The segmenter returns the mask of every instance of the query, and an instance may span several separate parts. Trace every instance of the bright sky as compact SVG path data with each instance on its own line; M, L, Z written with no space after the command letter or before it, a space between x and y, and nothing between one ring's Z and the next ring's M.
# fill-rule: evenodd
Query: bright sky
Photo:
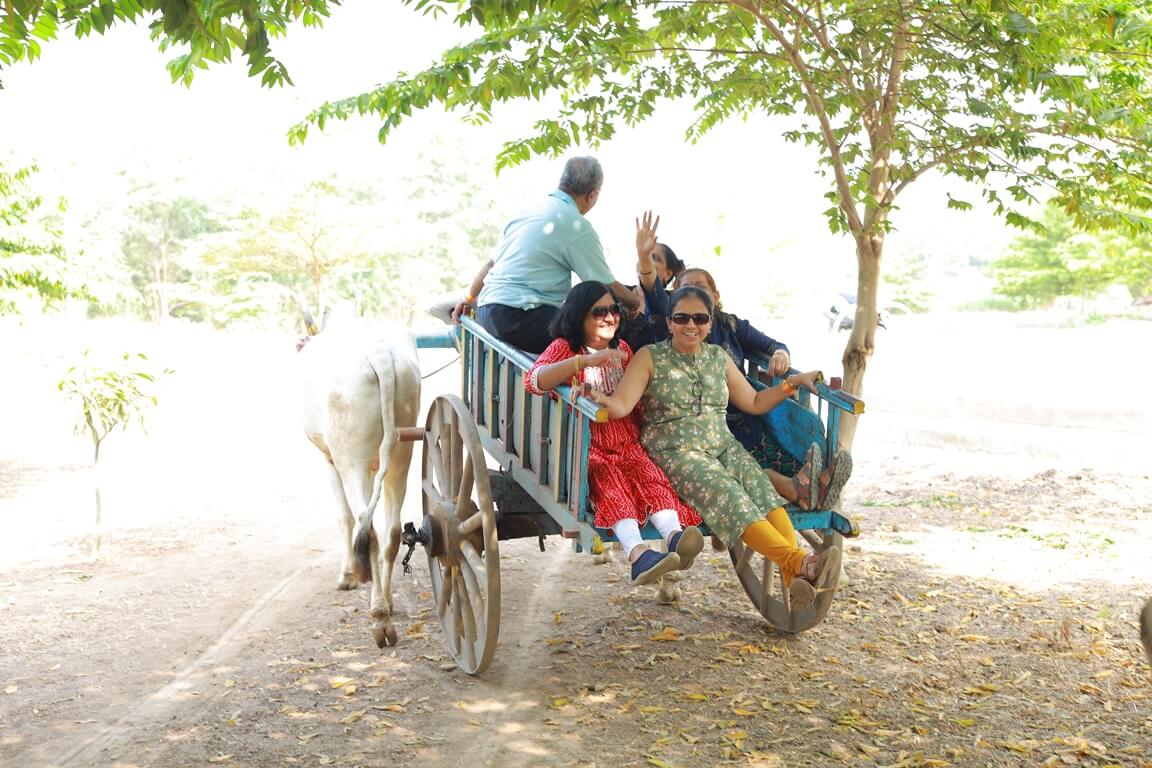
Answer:
M0 142L19 160L35 159L47 175L58 174L68 198L114 194L122 172L163 177L191 157L194 169L179 183L203 195L233 187L255 189L269 178L307 179L331 175L386 179L402 177L422 147L435 135L459 143L489 162L501 142L521 134L531 120L549 114L544 105L530 103L504 109L490 127L463 126L456 116L430 112L409 120L384 147L376 141L377 120L366 118L330 128L326 136L314 133L303 148L288 147L285 131L323 100L358 94L402 70L415 71L463 33L448 20L432 21L399 4L349 0L321 30L295 29L274 47L294 78L297 87L271 91L249 78L240 62L199 73L191 90L172 84L164 67L167 56L156 51L144 28L124 28L80 41L70 37L45 45L42 60L3 71L4 90L0 92ZM849 239L830 236L821 215L827 183L815 175L815 153L778 138L785 121L756 120L722 127L696 146L682 142L692 114L686 105L669 105L658 117L594 150L607 172L604 194L590 217L605 243L613 268L625 280L632 272L633 217L649 207L662 215L661 235L688 263L713 267L724 293L748 301L786 281L788 293L823 295L835 284L851 289L856 264ZM973 252L987 256L1007 239L1006 231L988 215L951 213L944 208L944 190L960 190L960 184L927 178L903 200L889 252L926 245L942 255ZM553 188L562 163L540 158L502 175L501 188L523 189L526 200L501 200L496 210L512 212Z

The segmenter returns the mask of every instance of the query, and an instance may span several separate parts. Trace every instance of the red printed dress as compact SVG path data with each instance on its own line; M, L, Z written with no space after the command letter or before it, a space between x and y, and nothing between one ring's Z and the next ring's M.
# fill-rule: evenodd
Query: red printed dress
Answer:
M591 435L588 469L591 500L595 506L595 525L600 528L610 528L621 519L633 518L642 526L651 513L666 509L676 510L682 526L701 524L701 519L697 512L679 499L663 472L653 463L639 441L641 412L639 404L627 417L590 425ZM624 370L634 355L626 342L620 341L619 349L623 354L623 366L584 368L575 379L611 394L622 380ZM545 350L524 376L525 389L534 394L547 394L537 387L537 373L540 367L576 356L566 339L556 338ZM580 354L591 354L594 350L584 348Z

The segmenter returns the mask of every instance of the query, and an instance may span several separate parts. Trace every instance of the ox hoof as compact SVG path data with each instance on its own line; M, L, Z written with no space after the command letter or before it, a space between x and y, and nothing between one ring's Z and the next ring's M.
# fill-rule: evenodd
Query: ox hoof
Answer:
M387 646L395 646L398 642L398 635L394 627L389 623L378 621L373 624L372 632L375 642L379 648L383 648Z
M664 605L670 605L679 602L682 596L680 586L674 581L669 581L665 574L657 593L657 603Z
M610 551L605 549L601 554L593 555L592 560L594 564L600 565L612 562L613 559Z
M675 570L664 574L663 579L665 584L672 584L680 581L686 576L687 572L680 570Z
M351 571L347 572L343 573L336 583L336 590L354 590L359 586Z

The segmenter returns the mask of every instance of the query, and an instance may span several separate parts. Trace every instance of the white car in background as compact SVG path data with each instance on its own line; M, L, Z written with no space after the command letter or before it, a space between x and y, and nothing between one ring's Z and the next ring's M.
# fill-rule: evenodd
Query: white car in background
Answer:
M828 320L828 332L836 331L851 330L854 324L854 318L856 310L856 294L840 292L834 295L830 305L824 310L823 315ZM911 309L897 301L883 305L878 312L878 319L877 324L879 328L887 328L886 322L891 316L911 314Z

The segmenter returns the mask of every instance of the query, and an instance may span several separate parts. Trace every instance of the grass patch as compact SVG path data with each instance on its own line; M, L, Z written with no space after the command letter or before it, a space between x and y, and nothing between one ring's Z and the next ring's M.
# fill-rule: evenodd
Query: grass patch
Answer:
M954 509L963 506L961 498L955 493L950 493L919 498L911 498L895 500L880 500L872 499L861 502L861 506L875 508L895 508L922 507L942 509Z

